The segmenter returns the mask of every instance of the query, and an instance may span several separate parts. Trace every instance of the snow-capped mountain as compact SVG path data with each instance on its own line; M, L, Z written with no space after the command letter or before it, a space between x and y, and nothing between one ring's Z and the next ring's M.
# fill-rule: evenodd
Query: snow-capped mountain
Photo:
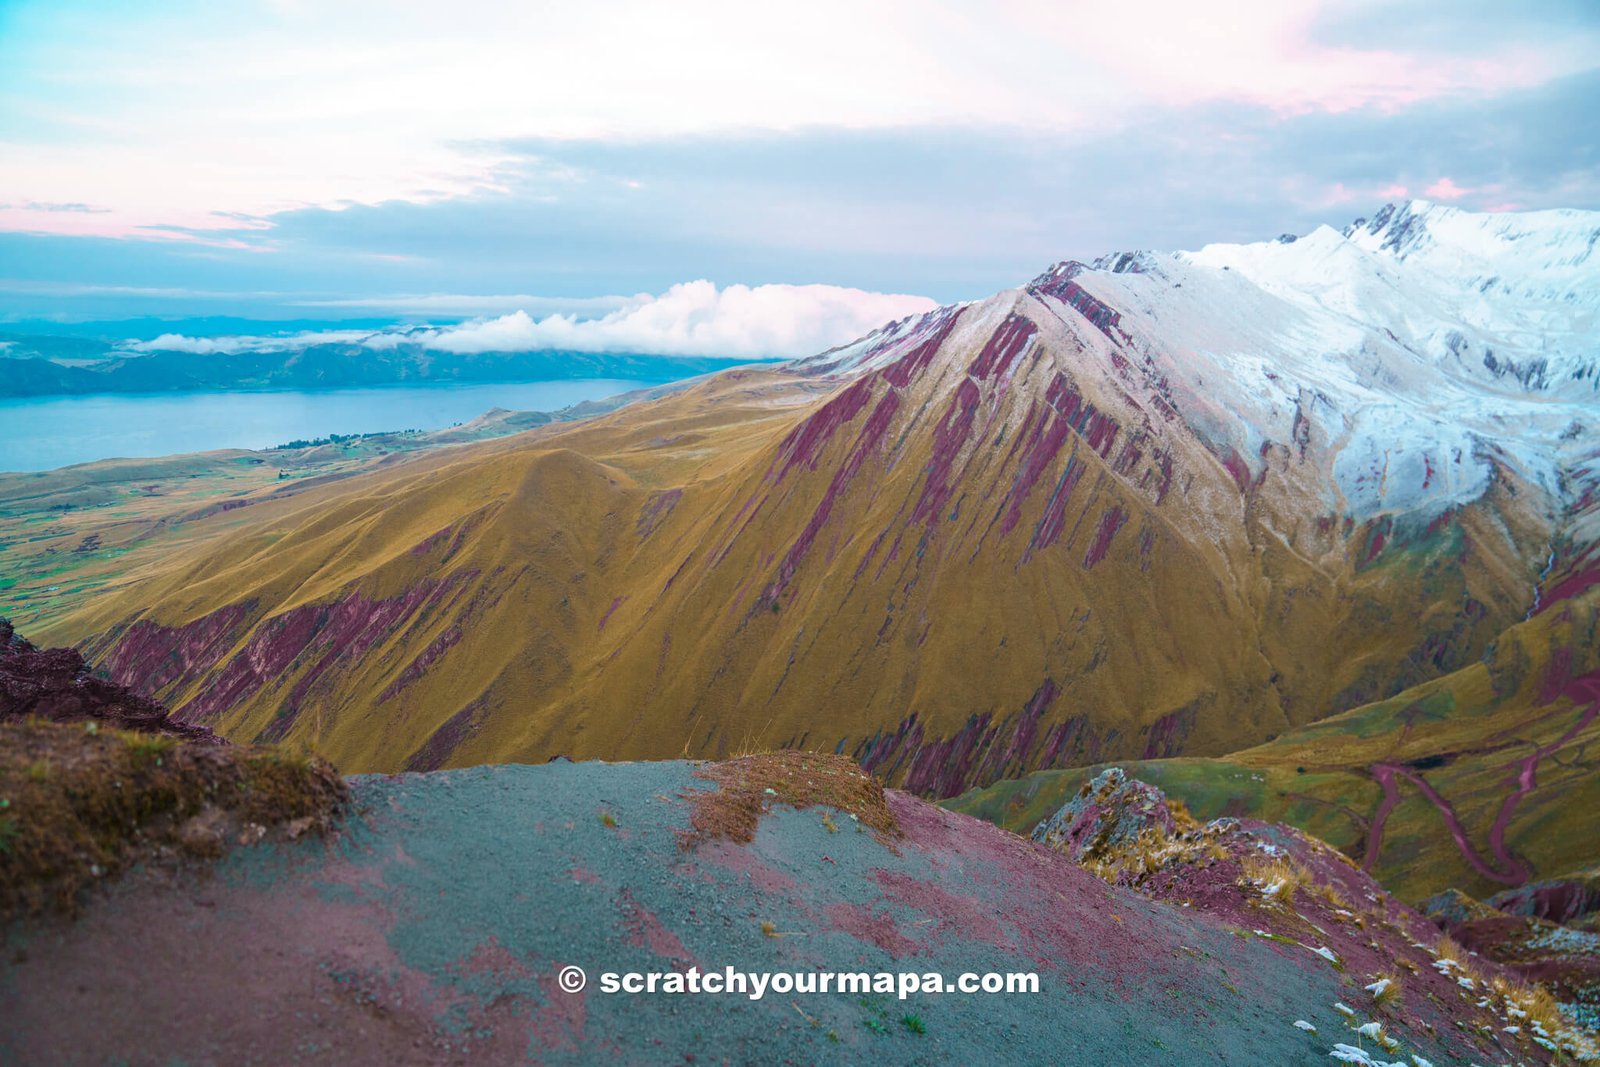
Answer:
M918 792L945 796L1037 768L1230 751L1476 664L1509 627L1600 584L1600 482L1595 431L1593 214L1477 216L1416 203L1342 232L1324 228L1299 239L1059 264L1020 288L895 323L851 345L793 364L732 371L601 418L401 462L346 480L262 495L249 509L193 519L164 554L128 559L138 578L90 597L48 639L84 643L100 666L228 736L308 743L361 771L513 759L713 756L771 746L826 747Z
M1482 495L1491 475L1491 460L1508 463L1559 499L1569 498L1577 484L1562 472L1589 464L1600 379L1600 213L1570 210L1492 214L1472 213L1419 200L1355 221L1342 232L1323 225L1308 235L1250 244L1213 244L1195 252L1112 254L1086 264L1061 263L1033 282L1030 292L1065 286L1115 315L1118 330L1111 343L1140 353L1139 384L1154 394L1176 391L1192 427L1223 453L1233 450L1258 475L1262 446L1321 429L1333 456L1329 504L1360 520L1387 511L1439 512ZM798 364L838 372L893 361L896 339L917 324L909 318L855 344Z

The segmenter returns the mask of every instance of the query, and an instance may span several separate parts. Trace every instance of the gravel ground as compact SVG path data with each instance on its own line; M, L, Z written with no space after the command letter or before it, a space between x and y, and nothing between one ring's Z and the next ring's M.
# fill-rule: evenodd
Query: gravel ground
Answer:
M750 845L720 840L682 848L692 794L710 786L686 763L504 765L428 774L352 779L358 812L333 840L238 848L209 872L139 872L100 893L77 920L37 923L8 930L0 970L0 1062L25 1064L761 1063L1324 1064L1342 1026L1334 1002L1353 1003L1352 980L1299 946L1258 938L1206 915L1108 886L1060 856L984 823L894 792L888 797L906 835L890 845L843 814L783 808L764 817ZM703 971L1038 972L1038 994L774 994L757 1001L739 995L609 994L599 989L601 972L674 972L697 966ZM585 991L563 993L556 976L571 964L588 971ZM1457 1062L1421 1035L1406 1034L1407 1046L1441 1064ZM1297 1019L1320 1027L1315 1037L1293 1027Z

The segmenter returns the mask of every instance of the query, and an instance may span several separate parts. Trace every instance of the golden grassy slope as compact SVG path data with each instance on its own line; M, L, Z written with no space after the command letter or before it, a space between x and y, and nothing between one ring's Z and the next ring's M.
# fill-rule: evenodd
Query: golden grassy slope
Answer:
M1339 847L1400 896L1418 901L1451 886L1482 896L1541 877L1554 877L1600 861L1595 812L1600 809L1600 777L1593 753L1600 741L1600 588L1553 606L1506 631L1482 661L1394 696L1309 725L1222 759L1186 758L1122 763L1130 777L1152 782L1206 820L1227 813L1293 824ZM1036 773L956 797L947 805L1024 833L1053 813L1101 768Z
M125 576L36 637L80 642L115 674L233 737L312 745L353 772L513 759L717 756L785 745L844 751L895 783L940 796L1032 769L1122 757L1224 752L1470 662L1523 609L1550 526L1537 493L1507 470L1484 500L1429 524L1387 515L1381 525L1340 523L1325 500L1332 458L1325 441L1268 446L1260 479L1241 478L1238 456L1215 456L1155 383L1125 372L1118 340L1047 295L1019 290L961 311L936 313L886 351L887 366L852 378L780 369L736 371L590 421L418 457L186 526L184 544L151 542Z

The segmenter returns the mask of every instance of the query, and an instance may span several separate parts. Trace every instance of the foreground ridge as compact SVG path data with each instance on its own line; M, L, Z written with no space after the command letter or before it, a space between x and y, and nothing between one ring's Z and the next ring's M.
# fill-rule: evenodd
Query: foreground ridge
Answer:
M89 900L80 920L13 926L0 980L7 993L0 1051L25 1060L119 1056L298 1063L582 1063L603 1055L629 1061L962 1060L996 1053L1021 1061L1116 1062L1149 1052L1180 1063L1309 1061L1352 1048L1368 1063L1549 1062L1556 1048L1592 1053L1542 994L1496 964L1468 958L1328 847L1285 828L1244 821L1209 830L1172 811L1180 831L1211 838L1217 854L1147 866L1134 884L1098 877L1067 856L894 790L880 796L845 758L789 752L747 757L735 765L554 763L353 779L357 811L332 845L270 840L227 854L211 879L134 876ZM823 971L890 975L888 988L700 995L607 993L605 973L722 974L799 974L807 991ZM898 973L917 975L1036 974L1038 993L897 993ZM729 787L740 805L756 802L751 836L707 835L695 811ZM1093 819L1138 785L1108 776L1063 820ZM99 1006L94 1018L58 1010L71 989ZM845 807L816 802L805 783L822 783ZM880 805L894 832L877 834L865 822ZM583 989L560 977L575 966L587 971Z

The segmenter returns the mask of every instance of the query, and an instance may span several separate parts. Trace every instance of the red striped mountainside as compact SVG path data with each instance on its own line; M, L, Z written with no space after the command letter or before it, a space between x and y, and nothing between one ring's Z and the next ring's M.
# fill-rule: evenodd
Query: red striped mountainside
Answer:
M905 789L940 797L1030 771L1114 759L1226 753L1475 663L1507 627L1582 587L1595 557L1592 353L1580 330L1594 265L1524 275L1540 283L1487 289L1465 313L1441 296L1506 263L1569 254L1573 234L1600 230L1593 214L1521 215L1524 237L1501 235L1504 220L1415 205L1343 235L1324 229L1297 242L1059 266L1017 290L894 324L851 346L779 368L736 371L585 422L398 460L368 473L189 523L167 551L158 537L128 556L127 573L41 633L81 643L106 670L228 736L312 745L353 771L452 766L512 758L713 756L783 745L842 752ZM1511 375L1493 368L1530 365L1514 327L1542 312L1545 370ZM1483 263L1457 270L1438 249L1471 248Z

